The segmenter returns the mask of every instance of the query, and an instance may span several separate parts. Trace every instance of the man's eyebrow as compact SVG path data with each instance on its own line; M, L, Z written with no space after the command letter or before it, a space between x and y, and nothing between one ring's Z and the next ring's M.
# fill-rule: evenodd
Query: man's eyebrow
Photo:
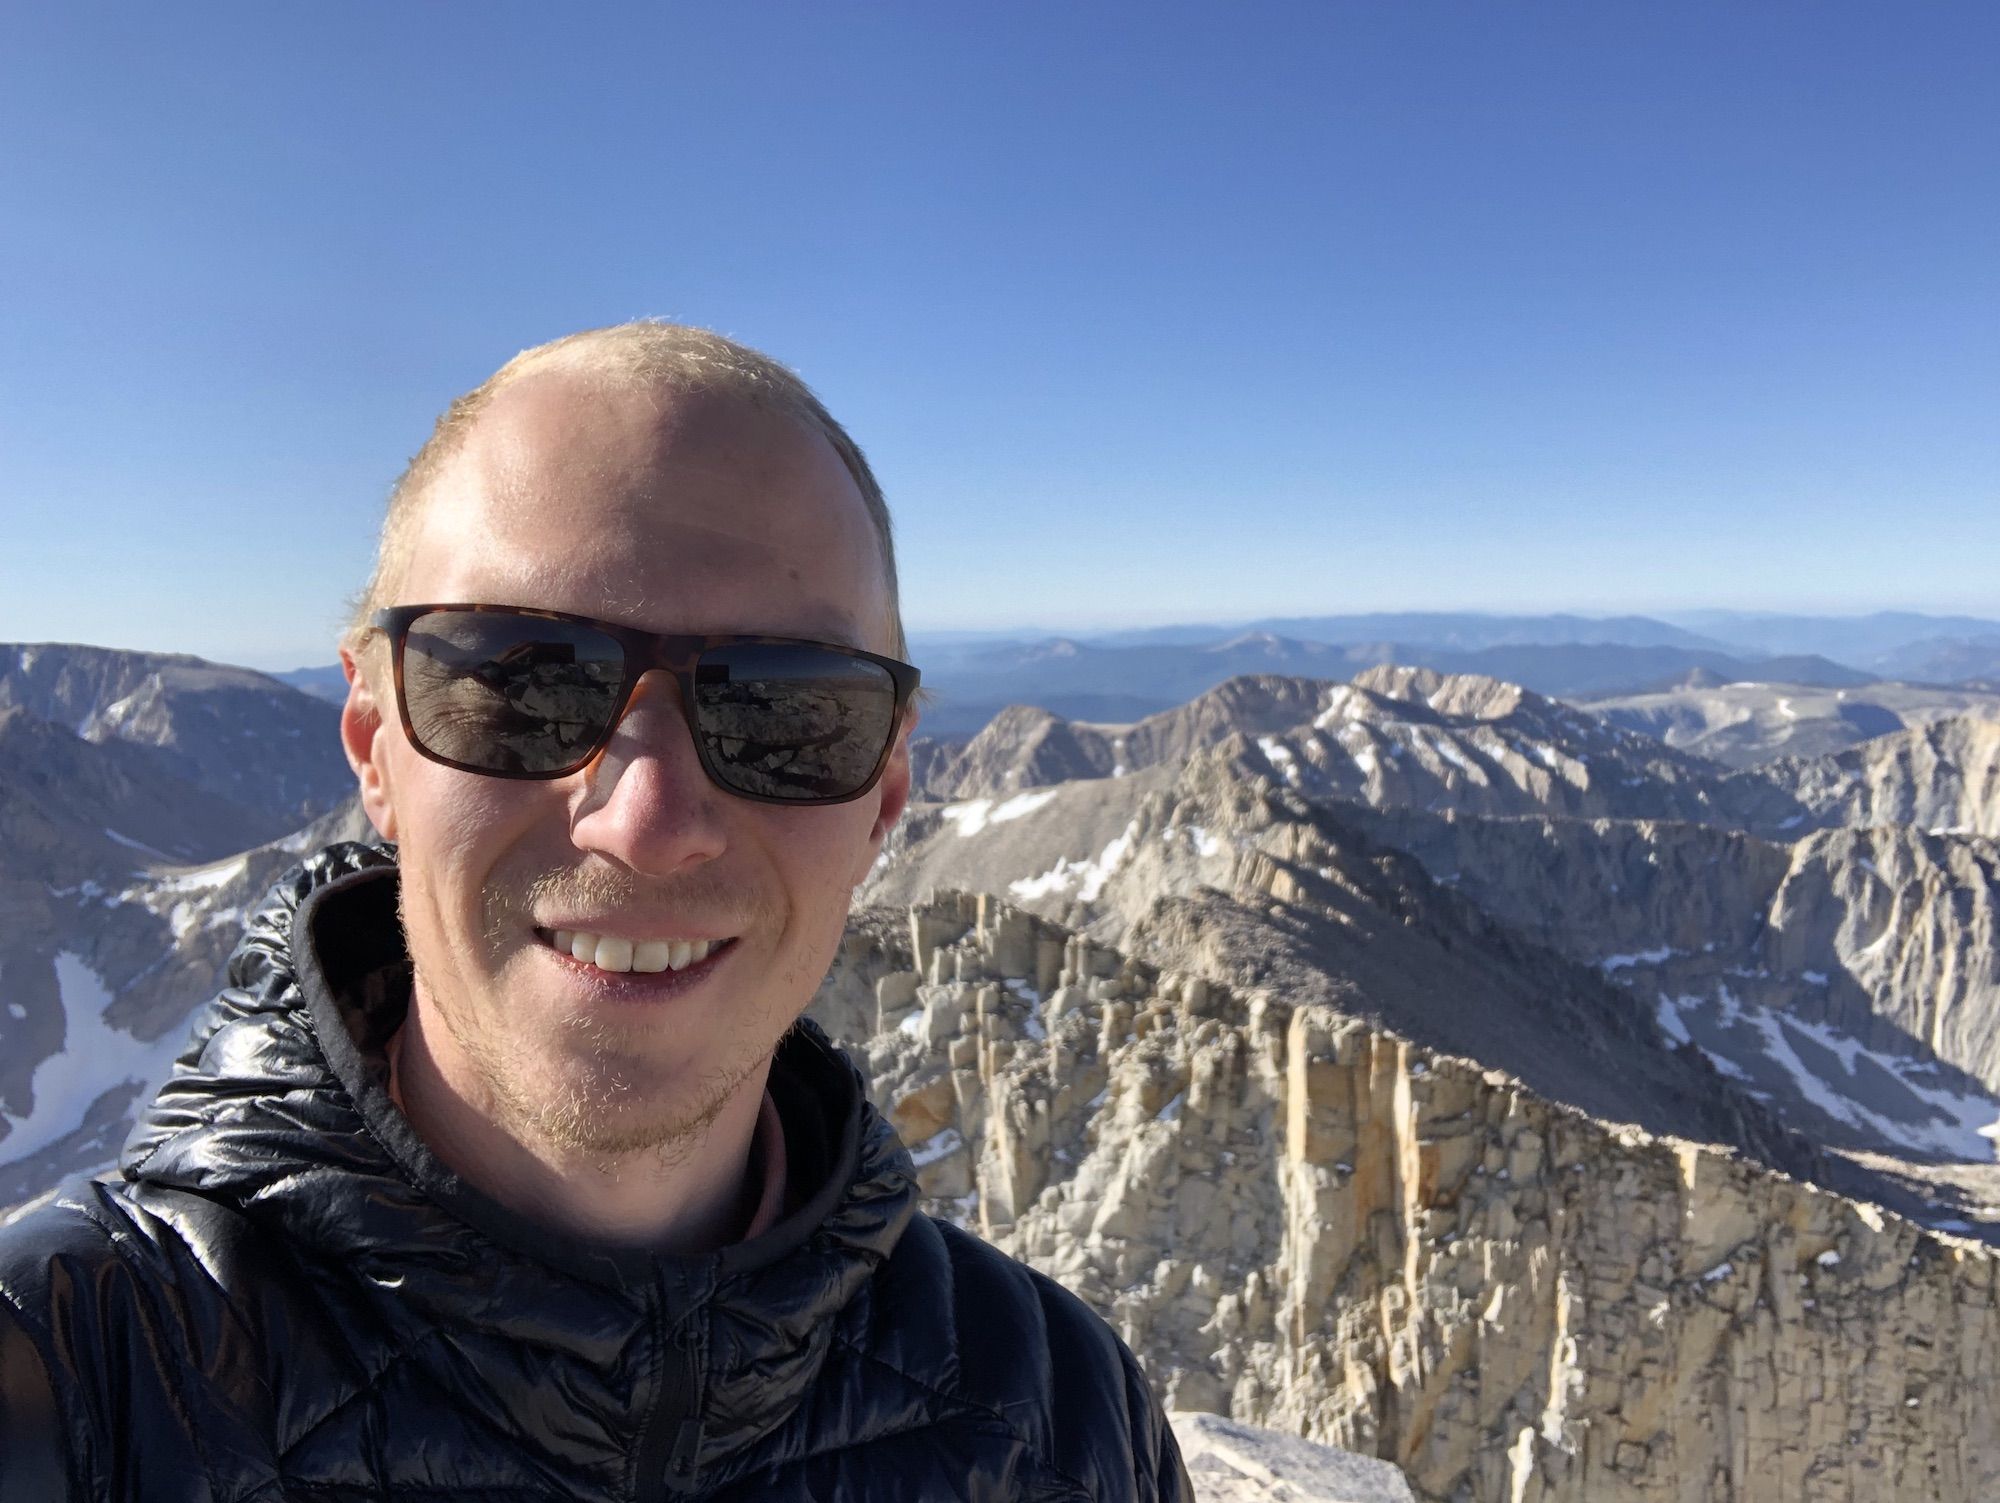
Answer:
M770 634L792 636L865 650L866 633L855 618L835 606L815 602L808 613L800 617L797 624Z
M830 603L813 602L807 614L790 624L757 623L755 616L739 624L714 625L706 629L744 635L765 635L817 641L867 651L867 633L856 618ZM644 622L650 602L635 597L617 596L610 601L608 619Z
M784 634L851 648L866 650L862 639L864 634L855 623L845 617L832 620L818 620L794 633Z

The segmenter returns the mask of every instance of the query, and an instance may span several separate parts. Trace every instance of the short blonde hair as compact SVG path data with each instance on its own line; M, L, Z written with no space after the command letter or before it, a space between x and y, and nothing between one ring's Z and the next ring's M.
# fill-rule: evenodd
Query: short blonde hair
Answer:
M888 595L893 655L907 659L907 644L901 618L891 519L880 487L861 449L795 372L764 354L706 329L648 319L575 333L518 353L482 384L451 403L391 490L372 575L352 606L345 639L358 656L372 631L369 620L406 565L425 493L447 464L463 447L474 424L499 393L529 375L547 370L570 370L629 386L678 394L712 392L739 399L759 409L797 421L827 438L857 485L879 542Z

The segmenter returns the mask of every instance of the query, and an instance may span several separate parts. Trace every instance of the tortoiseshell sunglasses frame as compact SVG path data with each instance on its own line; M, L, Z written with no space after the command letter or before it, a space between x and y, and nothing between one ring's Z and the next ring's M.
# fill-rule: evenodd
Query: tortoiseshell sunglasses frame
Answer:
M705 775L718 789L747 800L790 807L820 807L850 802L870 792L883 776L921 675L912 664L844 644L784 636L749 634L690 635L654 633L585 615L533 608L467 602L400 605L376 610L369 623L389 636L397 707L404 732L417 752L438 764L483 776L528 781L546 781L568 776L584 767L612 740L643 674L655 668L667 672L675 682L686 726ZM425 615L440 612L487 614L562 622L591 628L618 642L624 655L624 675L612 713L603 731L574 762L549 771L500 771L446 758L425 745L416 732L404 688L404 651L409 627ZM894 686L894 706L888 734L867 779L851 792L829 797L790 798L748 792L727 782L713 765L698 726L694 674L703 654L715 648L750 645L817 648L877 665L888 673Z

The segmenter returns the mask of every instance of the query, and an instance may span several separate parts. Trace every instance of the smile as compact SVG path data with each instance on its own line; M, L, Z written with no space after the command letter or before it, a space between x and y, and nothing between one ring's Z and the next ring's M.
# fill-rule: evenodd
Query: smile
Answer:
M681 971L701 962L732 942L730 938L693 940L658 940L634 941L624 938L568 929L536 930L537 937L547 946L578 961L610 973Z

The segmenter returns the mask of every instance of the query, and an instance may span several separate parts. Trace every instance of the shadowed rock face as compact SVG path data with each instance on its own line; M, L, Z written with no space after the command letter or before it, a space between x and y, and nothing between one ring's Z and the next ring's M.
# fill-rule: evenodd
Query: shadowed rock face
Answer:
M133 871L129 861L115 871L43 882L14 877L0 882L0 1114L0 1208L23 1202L69 1175L109 1168L136 1112L167 1072L191 1010L215 991L249 913L281 874L309 851L337 840L375 838L354 800L313 824L283 839L201 866Z
M274 831L268 813L247 808L189 781L153 748L114 740L97 744L80 738L66 728L17 708L0 711L0 859L10 877L51 879L110 866L123 871L138 863L200 860L241 850L287 828L281 821Z
M258 673L179 655L147 654L65 644L0 645L0 712L13 707L95 744L118 743L151 750L154 776L192 785L214 799L238 807L258 831L253 837L217 851L235 850L296 828L339 803L353 781L338 743L338 708Z
M1818 831L1791 845L1694 826L1649 822L1469 819L1396 810L1354 815L1372 837L1414 855L1427 870L1514 930L1596 969L1732 1069L1739 1080L1820 1141L1917 1156L1992 1158L1987 1139L1957 1132L1927 1093L1963 1096L1987 1124L1999 1118L2000 1016L2000 852L1984 838L1931 836L1905 828ZM1909 1082L1900 1090L1870 1058L1793 1062L1789 1081L1768 1056L1807 1053L1833 1039L1883 1059ZM1828 1112L1828 1100L1858 1096L1866 1112ZM1800 1091L1816 1077L1825 1090Z
M1505 1073L1431 1051L1319 1002L1294 1003L1283 985L1228 986L1140 962L995 900L949 894L909 911L862 914L813 1012L864 1061L874 1094L910 1146L931 1211L973 1228L1077 1290L1133 1345L1171 1408L1208 1410L1395 1462L1422 1500L1533 1498L1549 1503L1662 1503L1694 1494L1717 1503L1916 1497L1971 1503L2000 1488L2000 1446L1983 1420L1997 1387L1987 1356L2000 1336L1993 1255L1700 1143L1608 1124L1548 1103Z
M0 647L0 1205L40 1190L62 1174L106 1165L121 1142L131 1109L165 1068L186 1012L215 986L247 907L300 852L300 838L317 843L363 823L352 810L300 835L310 819L338 810L354 786L338 742L338 709L255 673L186 657L48 644Z

